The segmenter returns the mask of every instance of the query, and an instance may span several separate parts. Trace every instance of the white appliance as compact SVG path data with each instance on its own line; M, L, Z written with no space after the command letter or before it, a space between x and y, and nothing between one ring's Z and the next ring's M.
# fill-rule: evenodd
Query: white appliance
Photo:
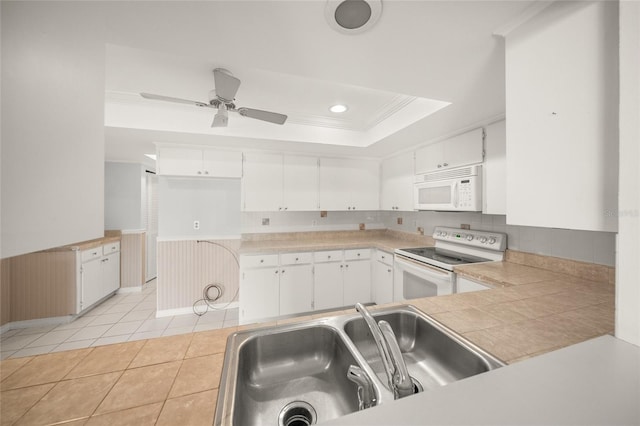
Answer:
M415 176L414 182L414 201L416 210L457 211L482 211L482 165L472 165L448 170L432 172Z
M453 270L454 266L483 262L498 261L503 260L507 241L507 234L495 232L465 230L439 226L434 228L433 237L436 242L434 247L428 247L396 249L394 257L394 301L399 302L416 298L445 295L458 292L456 286L456 275Z

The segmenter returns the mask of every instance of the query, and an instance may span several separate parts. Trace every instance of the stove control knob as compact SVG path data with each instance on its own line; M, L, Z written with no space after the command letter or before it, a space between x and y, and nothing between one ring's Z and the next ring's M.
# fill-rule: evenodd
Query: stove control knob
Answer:
M472 241L474 238L474 236L470 234L466 236L466 238L468 241Z
M492 237L489 240L489 244L495 244L496 242L496 238Z
M480 237L479 241L482 243L486 243L487 242L487 238L485 237Z
M446 237L447 236L447 232L443 231L441 231L440 234L442 237Z

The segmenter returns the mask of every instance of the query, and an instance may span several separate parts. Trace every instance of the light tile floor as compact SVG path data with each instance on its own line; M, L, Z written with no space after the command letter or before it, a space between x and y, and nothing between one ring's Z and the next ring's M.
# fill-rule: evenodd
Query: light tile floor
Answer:
M141 292L115 295L73 322L65 324L9 330L0 336L0 359L15 358L116 343L216 329L238 325L238 309L211 310L202 316L190 314L156 318L156 280L147 283Z

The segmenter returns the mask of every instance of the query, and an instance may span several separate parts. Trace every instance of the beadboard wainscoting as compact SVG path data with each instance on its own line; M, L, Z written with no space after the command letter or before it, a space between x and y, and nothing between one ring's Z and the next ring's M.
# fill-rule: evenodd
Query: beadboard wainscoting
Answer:
M237 261L237 253L241 243L241 239L181 240L165 240L159 239L157 245L157 317L181 314L190 312L195 302L203 298L203 291L208 284L218 284L223 286L223 296L212 304L217 307L236 307L239 282L239 267Z
M136 232L132 231L123 231L121 237L121 281L120 292L137 291L141 291L142 287L145 283L146 259L145 253L146 237L146 233L143 231Z
M70 315L74 310L76 302L76 272L74 260L76 255L75 251L45 251L12 257L4 261L2 266L3 298L8 295L10 304L9 321L13 322L31 320L43 318L52 318ZM5 314L3 313L3 324L5 321ZM7 303L3 301L3 308Z

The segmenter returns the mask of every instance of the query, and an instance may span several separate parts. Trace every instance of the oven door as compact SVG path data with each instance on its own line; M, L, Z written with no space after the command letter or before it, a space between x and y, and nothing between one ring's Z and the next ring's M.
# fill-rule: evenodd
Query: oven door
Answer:
M454 274L453 272L445 270L412 260L396 254L394 260L394 302L401 302L411 299L452 294L453 290Z

